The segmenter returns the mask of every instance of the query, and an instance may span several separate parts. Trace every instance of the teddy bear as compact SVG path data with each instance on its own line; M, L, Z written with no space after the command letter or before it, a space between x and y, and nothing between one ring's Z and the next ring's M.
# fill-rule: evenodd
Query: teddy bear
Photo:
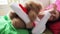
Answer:
M0 27L0 34L17 34L18 31L17 31L18 29L30 29L33 28L35 25L33 22L36 18L39 12L42 9L42 6L41 5L34 2L27 3L26 6L24 8L23 5L20 4L17 5L19 6L19 9L17 9L17 12L20 14L17 14L15 11L12 11L10 13L4 16L2 16L0 17L0 25L1 27ZM21 10L22 12L21 13L19 13L20 11L18 12L18 10ZM23 33L21 31L19 33ZM27 17L26 19L25 17ZM13 8L16 9L16 8ZM23 12L23 11L25 11ZM24 15L26 15L24 16ZM16 6L16 5L15 5ZM14 7L14 6L13 6ZM23 14L22 13L23 13ZM22 14L22 15L21 15ZM21 18L20 18L21 17ZM23 18L22 17L23 17ZM24 31L23 32L24 32ZM25 31L26 32L26 31ZM25 33L24 34L25 34Z
M21 4L19 4L20 8L22 8L23 10L26 14L24 14L22 15L23 16L23 18L21 17L21 15L20 15L22 12L16 14L16 13L14 13L15 14L15 16L13 16L13 13L12 14L10 14L10 16L12 20L13 25L15 28L27 28L27 29L30 29L33 28L32 32L33 34L37 34L37 33L39 34L42 33L45 30L46 27L45 26L46 23L47 23L48 20L51 15L50 15L49 11L51 11L51 10L47 10L43 12L38 12L42 10L42 6L38 4L36 4L37 3L31 2L26 4L25 8L23 8L23 6ZM23 18L28 20L27 21L30 19L30 22L29 23L23 20ZM43 14L44 15L45 14L45 16L41 19L41 17L42 15L41 14ZM40 19L38 20L37 16L39 15L39 17ZM17 10L18 11L18 9L12 8L15 9L15 11ZM27 18L25 18L26 17L26 14L28 15ZM39 23L34 23L34 21ZM13 5L12 7L14 7ZM23 15L25 15L24 17ZM16 17L15 19L14 17ZM29 17L29 19L27 19ZM23 22L25 22L24 24ZM36 24L38 24L37 26ZM36 27L34 27L36 25ZM36 18L37 18L37 21ZM27 12L27 11L29 11ZM45 13L43 14L43 13ZM39 20L41 20L39 21ZM16 23L16 22L18 22ZM19 22L21 22L19 23ZM41 24L43 24L41 25ZM16 4L15 4L16 5ZM35 20L36 20L36 21ZM28 23L28 24L27 23ZM34 28L33 27L34 27ZM39 31L39 32L38 32Z
M33 2L30 2L29 4L28 2L24 8L20 3L19 5L28 16L30 20L30 23L26 24L25 25L24 21L20 18L19 17L15 12L10 12L10 15L9 15L12 21L14 27L17 28L33 28L34 27L32 22L35 20L39 12L42 8L42 6Z

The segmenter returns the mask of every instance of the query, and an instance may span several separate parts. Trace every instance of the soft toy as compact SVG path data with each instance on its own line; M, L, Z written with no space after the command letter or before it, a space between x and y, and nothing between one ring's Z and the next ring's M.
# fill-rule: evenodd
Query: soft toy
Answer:
M23 12L22 10L20 10L22 6L21 5L17 5L15 4L17 7L20 6L19 9L18 8L17 9L14 9L14 8L16 8L16 7L13 7L15 5L11 6L15 11L19 15L20 19L22 19L25 22L25 24L28 24L28 22L30 22L30 21L33 22L35 19L38 13L38 12L42 8L41 5L37 5L37 4L35 4L34 2L31 2L30 4L27 4L25 8L26 8L25 10L27 9L28 12L26 13ZM15 16L10 15L11 17L13 17L12 20L14 19ZM18 10L20 10L20 12L18 12ZM17 12L16 11L17 10ZM20 14L22 14L20 15ZM31 19L29 20L29 19ZM22 11L22 12L21 12ZM16 16L17 17L17 16Z
M33 2L31 2L25 5L27 6L23 7L22 5L18 4L17 5L13 4L13 6L10 6L15 8L12 8L16 10L14 12L10 12L9 15L0 17L0 27L1 25L0 30L0 34L29 34L27 30L19 30L22 29L29 29L34 27L34 23L33 22L36 18L38 14L42 7L40 4L37 4ZM14 5L15 5L15 6L14 7ZM17 9L17 7L18 7L18 8ZM16 13L16 11L17 11L17 12ZM25 12L26 12L26 13L25 14Z
M39 4L33 3L35 2L31 2L25 5L27 6L24 7L20 4L15 4L15 3L11 5L11 7L15 12L16 13L12 12L10 13L10 17L12 21L14 27L17 28L25 28L30 29L34 27L35 25L35 23L34 22L39 12L42 8L43 7Z

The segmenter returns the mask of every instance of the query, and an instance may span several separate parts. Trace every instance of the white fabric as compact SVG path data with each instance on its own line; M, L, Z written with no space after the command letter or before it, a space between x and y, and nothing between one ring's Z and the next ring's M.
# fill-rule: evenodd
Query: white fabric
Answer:
M19 4L14 3L10 5L10 6L19 17L23 20L26 24L30 22L30 20L28 16L19 6Z
M34 22L36 26L40 21L39 17L38 16Z
M44 17L39 21L35 21L39 24L35 24L37 25L33 28L32 33L33 34L38 34L43 33L46 28L46 24L51 15L48 11L43 12L45 13Z

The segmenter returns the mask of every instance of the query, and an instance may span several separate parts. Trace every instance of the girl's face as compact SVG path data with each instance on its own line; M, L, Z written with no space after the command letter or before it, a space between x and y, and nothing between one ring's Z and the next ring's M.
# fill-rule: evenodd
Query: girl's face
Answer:
M54 21L58 19L59 17L59 12L57 11L52 10L54 11L48 11L52 14L51 15L48 21ZM44 15L44 12L43 9L39 15L40 20Z
M56 11L51 13L51 18L50 16L49 21L54 21L58 19L59 17L59 13L60 12Z

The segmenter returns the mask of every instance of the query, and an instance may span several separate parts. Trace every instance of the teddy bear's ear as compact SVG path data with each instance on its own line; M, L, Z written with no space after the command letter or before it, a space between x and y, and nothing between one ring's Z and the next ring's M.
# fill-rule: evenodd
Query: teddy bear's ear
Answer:
M11 19L16 18L19 16L14 12L10 12L9 16L10 16Z
M31 3L26 3L26 7L29 14L30 9L31 10L33 10L37 13L40 13L38 12L42 9L42 5L32 1L29 2Z

